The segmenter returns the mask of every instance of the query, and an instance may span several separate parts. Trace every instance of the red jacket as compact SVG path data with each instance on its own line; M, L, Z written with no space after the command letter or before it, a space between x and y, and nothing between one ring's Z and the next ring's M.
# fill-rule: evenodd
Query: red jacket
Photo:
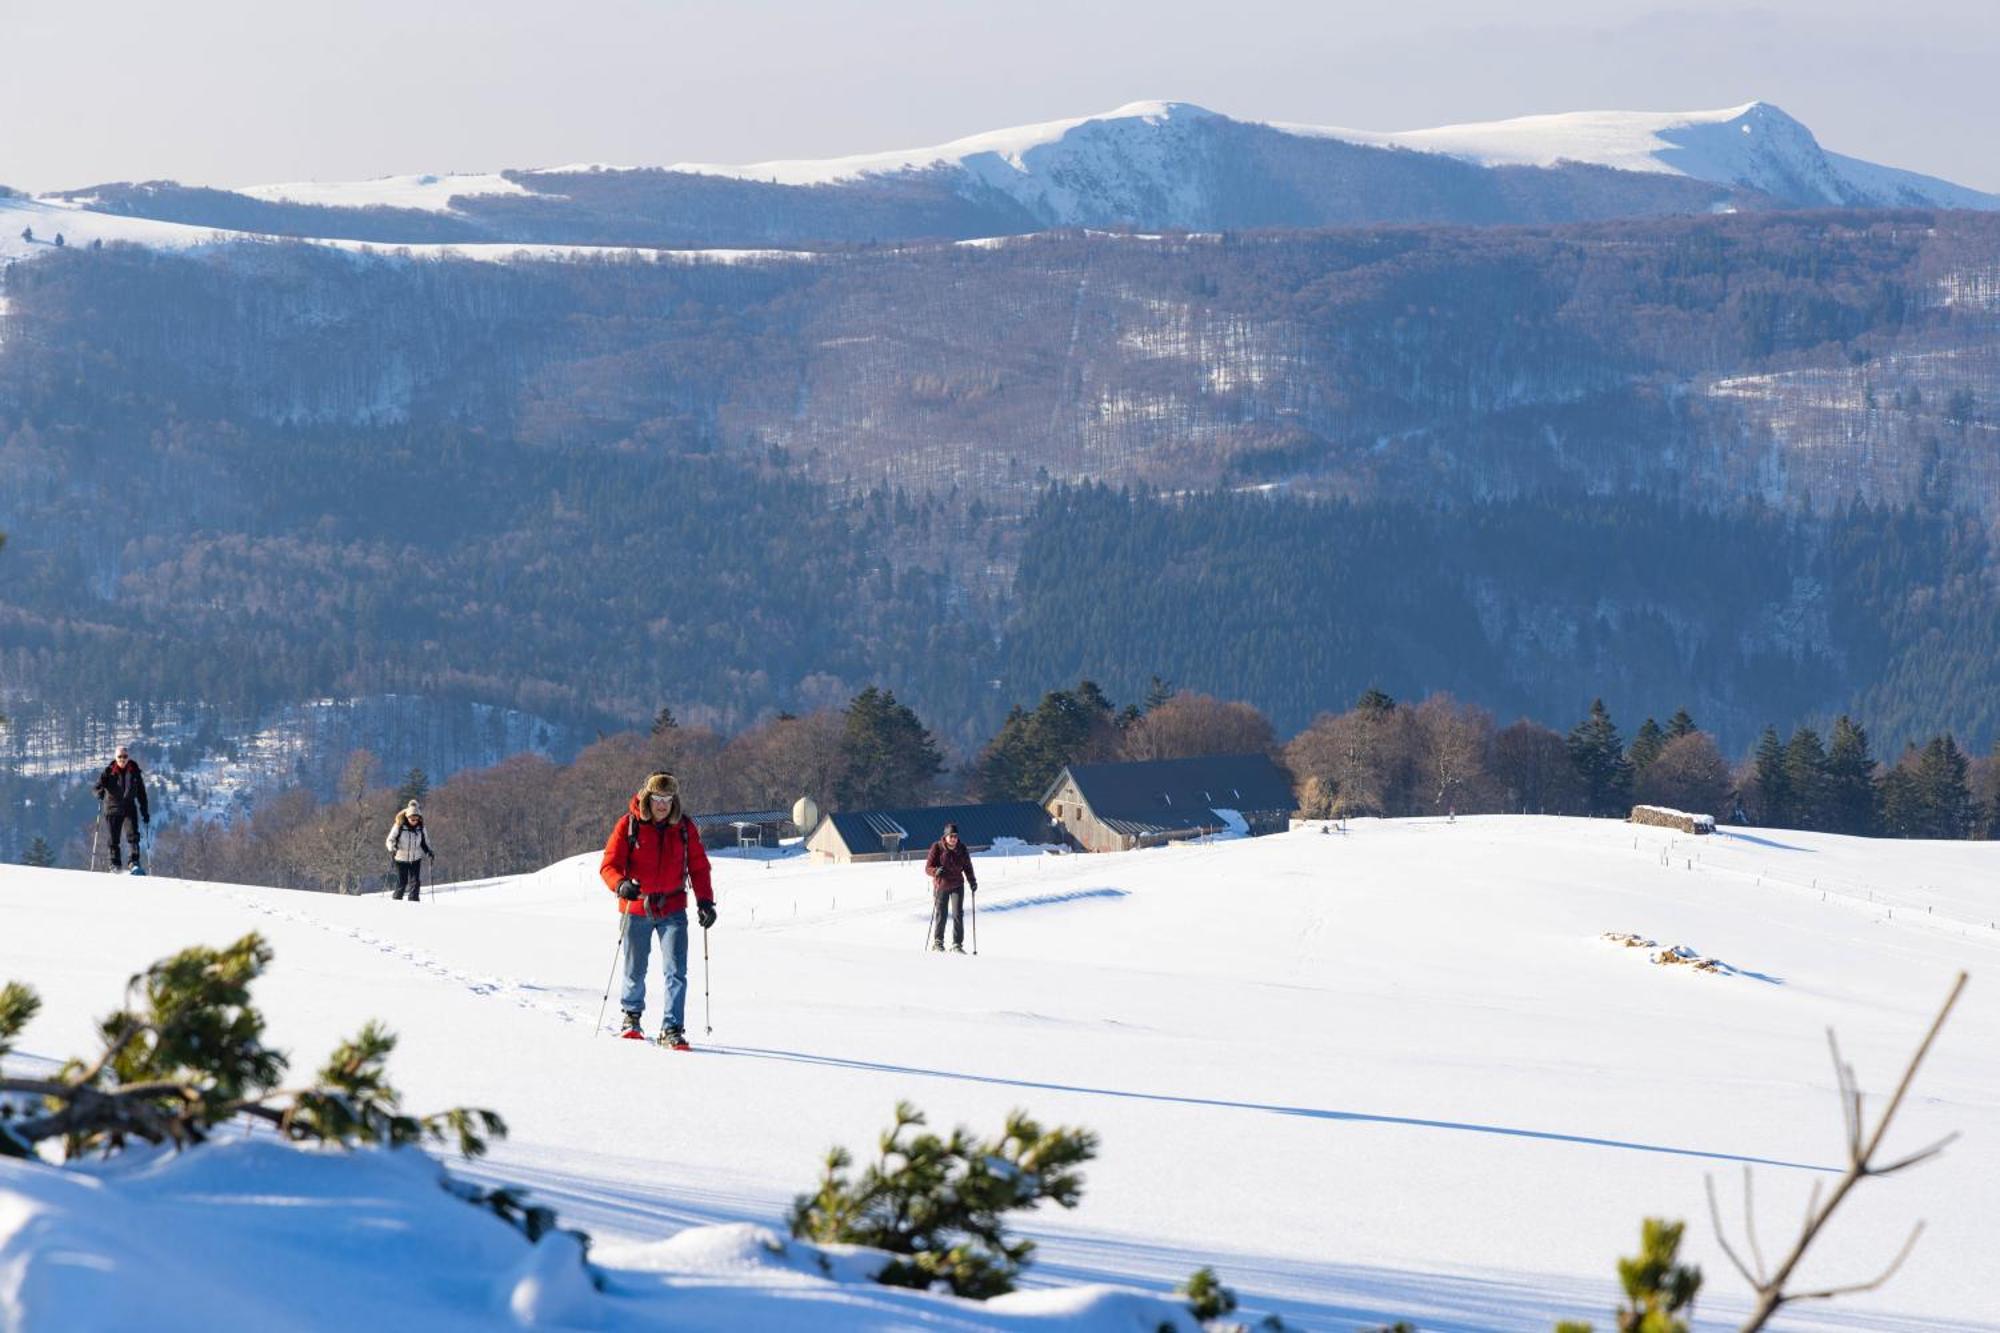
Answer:
M637 796L629 804L627 815L617 820L607 840L599 872L608 889L615 892L624 879L637 879L643 895L664 895L664 902L656 897L654 915L684 911L688 905L684 885L691 882L697 901L713 903L709 862L697 828L685 814L678 824L669 825L642 820ZM631 915L647 915L647 898L618 901L619 910Z

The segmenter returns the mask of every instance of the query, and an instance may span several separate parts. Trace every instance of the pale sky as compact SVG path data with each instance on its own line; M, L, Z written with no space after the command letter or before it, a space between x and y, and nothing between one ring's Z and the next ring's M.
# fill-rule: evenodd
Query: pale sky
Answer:
M1142 99L1188 100L1237 117L1386 130L1584 109L1696 110L1768 99L1806 123L1830 149L2000 192L2000 4L1993 0L1682 0L1670 4L1604 0L1403 0L1398 4L1266 0L541 0L181 0L0 0L0 183L41 191L129 178L230 185L593 162L635 165L825 156L934 144L986 129L1097 112Z

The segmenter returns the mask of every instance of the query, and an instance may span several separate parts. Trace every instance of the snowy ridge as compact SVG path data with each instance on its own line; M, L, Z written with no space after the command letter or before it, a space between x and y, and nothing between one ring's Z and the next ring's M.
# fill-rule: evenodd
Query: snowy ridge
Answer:
M0 196L0 266L53 252L59 234L67 247L120 243L138 245L157 250L188 251L245 242L320 246L361 256L493 262L639 259L667 263L736 263L815 258L809 251L742 248L665 249L624 246L502 242L401 244L338 238L302 238L207 227L99 212L67 202Z
M1991 926L2000 844L1879 842L1769 829L1697 838L1603 821L1469 817L1375 823L1118 855L997 858L982 865L977 958L919 953L929 893L917 863L853 866L716 858L721 921L710 940L714 1035L706 1035L699 944L688 1014L699 1050L686 1057L593 1035L617 927L591 853L516 879L452 887L421 904L0 867L0 976L33 983L47 1002L19 1043L23 1060L55 1060L90 1049L93 1022L138 968L173 947L263 931L278 960L258 991L274 1039L306 1067L371 1014L402 1036L390 1070L415 1111L458 1103L498 1108L515 1128L490 1161L447 1169L486 1183L517 1182L593 1235L607 1289L576 1282L572 1252L535 1249L443 1193L421 1159L301 1153L257 1138L84 1174L0 1161L0 1324L12 1333L132 1326L134 1311L185 1310L184 1329L235 1322L288 1329L560 1327L1153 1329L1177 1317L1166 1290L1202 1263L1296 1328L1342 1331L1407 1318L1429 1333L1545 1333L1556 1318L1605 1318L1617 1299L1613 1265L1647 1214L1689 1219L1684 1254L1707 1272L1697 1329L1734 1328L1747 1304L1705 1224L1704 1175L1733 1187L1749 1164L1773 1234L1841 1158L1822 1029L1831 1024L1871 1093L1897 1073L1957 969L1975 977L1899 1118L1890 1152L1962 1130L1944 1162L1863 1190L1814 1256L1815 1273L1871 1273L1919 1215L1929 1226L1906 1266L1881 1292L1786 1312L1791 1333L1991 1333L1990 1202L2000 1188L2000 933ZM987 1306L869 1284L866 1259L788 1241L780 1217L834 1142L867 1154L896 1099L913 1099L939 1126L991 1131L1010 1107L1102 1134L1080 1209L1022 1219L1040 1248L1031 1289ZM1610 931L1728 961L1708 971L1605 946Z
M383 177L364 181L319 181L256 185L236 188L235 193L269 201L343 208L381 207L443 213L453 212L450 201L453 197L491 195L517 195L531 193L522 186L500 174L407 175Z
M1407 131L1382 132L1276 122L1236 122L1286 135L1442 155L1484 167L1589 165L1629 172L1665 174L1762 191L1792 205L2000 208L2000 196L1823 151L1807 127L1770 103L1755 101L1727 109L1681 113L1606 111L1566 113ZM954 169L1033 206L1053 209L1058 220L1075 221L1077 200L1111 181L1141 177L1159 192L1187 178L1186 143L1194 126L1231 119L1190 103L1151 101L1129 104L1111 112L982 133L932 147L813 160L782 160L735 166L683 162L670 170L792 185L821 185L926 170Z

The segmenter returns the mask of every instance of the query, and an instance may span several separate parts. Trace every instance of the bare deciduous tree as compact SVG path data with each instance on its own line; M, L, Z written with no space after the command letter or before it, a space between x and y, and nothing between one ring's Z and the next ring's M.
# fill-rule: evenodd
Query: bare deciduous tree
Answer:
M1223 701L1207 695L1182 690L1141 717L1126 730L1122 749L1128 759L1141 760L1268 752L1274 744L1274 732L1263 714L1247 703Z
M1823 1199L1819 1183L1814 1185L1800 1232L1788 1252L1767 1275L1756 1231L1750 1172L1745 1168L1745 1237L1753 1262L1747 1266L1731 1244L1722 1223L1712 1176L1706 1183L1711 1216L1723 1252L1756 1294L1756 1304L1739 1333L1757 1333L1784 1306L1803 1301L1828 1299L1880 1288L1900 1267L1924 1230L1920 1221L1882 1272L1870 1280L1815 1289L1797 1290L1789 1286L1802 1260L1842 1201L1863 1180L1891 1175L1934 1157L1958 1136L1954 1134L1892 1161L1878 1162L1878 1153L1918 1069L1967 984L1967 974L1960 971L1947 998L1903 1072L1898 1085L1872 1129L1866 1124L1862 1094L1853 1068L1843 1060L1831 1028L1828 1035L1836 1075L1845 1130L1847 1169Z

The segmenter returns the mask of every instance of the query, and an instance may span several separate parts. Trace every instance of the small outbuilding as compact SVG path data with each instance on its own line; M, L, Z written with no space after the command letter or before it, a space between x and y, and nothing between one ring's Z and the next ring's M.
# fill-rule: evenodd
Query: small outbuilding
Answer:
M1296 803L1290 774L1265 754L1244 754L1160 760L1067 765L1043 796L1042 809L1061 825L1071 843L1084 851L1120 851L1223 832L1258 835L1287 830Z
M782 810L756 810L694 815L694 821L705 846L717 849L753 846L776 847L785 837L796 836L797 831L791 822L790 814Z
M996 844L1038 846L1058 844L1061 840L1043 807L1031 802L998 803L837 812L826 815L805 841L815 863L848 863L922 858L949 822L957 825L961 841L975 853L991 850Z

